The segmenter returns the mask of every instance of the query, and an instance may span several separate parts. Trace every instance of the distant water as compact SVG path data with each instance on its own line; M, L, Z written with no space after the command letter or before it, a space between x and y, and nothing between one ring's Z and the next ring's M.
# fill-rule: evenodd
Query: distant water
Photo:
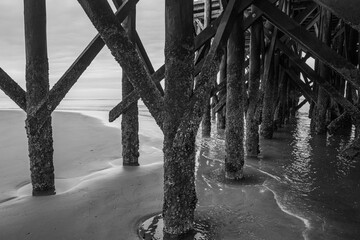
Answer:
M122 99L68 99L64 98L62 101L56 109L56 110L69 111L77 111L81 112L92 111L104 111L108 112L118 104ZM0 109L20 109L11 99L7 98L0 98ZM146 116L150 116L150 115L147 109L140 100L138 103L140 115Z

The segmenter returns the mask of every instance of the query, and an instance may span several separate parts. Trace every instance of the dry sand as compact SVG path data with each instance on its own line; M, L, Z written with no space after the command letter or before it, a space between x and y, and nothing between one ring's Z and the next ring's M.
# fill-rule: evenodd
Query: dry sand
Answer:
M0 239L137 239L136 227L144 217L161 211L162 203L162 154L161 150L162 137L153 121L146 117L141 117L141 150L140 167L121 167L120 133L118 128L105 126L101 120L76 113L58 112L53 113L56 180L57 195L46 197L31 197L30 192L27 147L24 125L25 115L19 111L0 111ZM220 239L236 239L240 235L244 239L303 239L304 224L301 220L282 211L276 201L274 194L260 183L264 176L253 170L248 171L250 181L242 185L217 182L215 166L203 157L197 168L197 188L199 200L198 212L212 221L218 226Z

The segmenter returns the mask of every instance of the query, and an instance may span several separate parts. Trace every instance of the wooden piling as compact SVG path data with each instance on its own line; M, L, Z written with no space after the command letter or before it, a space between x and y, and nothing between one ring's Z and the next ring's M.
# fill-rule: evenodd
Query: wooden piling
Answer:
M123 166L139 166L138 157L139 159L139 137L138 133L139 129L138 108L137 101L132 103L122 115L121 128L122 148ZM135 44L136 42L136 8L134 7L128 16L123 22L123 26L127 33L131 41ZM124 100L128 94L130 94L134 89L124 71L122 71L122 99ZM119 8L123 2L122 0L114 0L116 7Z
M205 137L210 137L211 133L211 111L210 98L209 100L205 106L205 111L202 122L202 136ZM212 13L211 9L212 1L210 0L204 0L204 26L205 28L210 25L211 21L211 17Z
M222 57L219 70L219 84L221 84L227 81L226 79L227 77L227 48L226 46L224 50L224 54ZM225 109L227 108L222 108L221 110L217 112L217 128L220 129L225 129ZM226 99L226 88L223 88L223 89L219 91L218 96L219 100L224 98L225 97Z
M227 52L228 50L227 67L227 90L226 113L225 146L226 151L225 164L225 176L229 179L239 179L243 178L244 154L244 91L245 86L244 75L244 52L245 54L244 32L242 28L243 17L242 12L235 22L233 29L229 37Z
M46 33L46 7L45 0L24 0L25 47L26 49L26 87L27 91L26 95L27 111L38 104L47 94L49 90L49 82ZM53 144L51 118L51 113L49 109L43 117L46 119L42 125L41 119L27 115L26 124L26 129L27 133L31 175L31 180L33 189L32 193L34 196L41 195L50 195L55 194L53 158Z
M165 7L165 87L164 106L165 104L164 123L164 201L163 207L164 233L176 235L185 233L193 228L194 212L197 200L196 196L194 175L195 167L195 133L189 134L182 134L192 129L181 129L180 125L182 117L187 107L192 93L194 65L194 38L192 29L193 23L192 13L193 9L193 0L165 0ZM182 138L182 144L177 143L178 138ZM177 134L178 130L182 133Z
M318 93L317 105L316 106L314 124L314 129L316 134L326 134L327 127L326 116L330 100L328 95L323 88L319 88ZM321 39L325 44L330 45L331 39L331 14L326 8L321 8L321 31L320 35ZM325 79L330 80L331 72L329 68L323 63L319 63L319 75Z
M250 63L248 87L248 94L249 96L248 101L249 103L246 114L246 152L248 156L256 156L260 153L259 146L259 123L257 118L255 117L258 106L259 98L260 77L261 65L261 43L264 39L260 38L264 35L261 33L263 26L261 19L259 19L251 26L250 45Z

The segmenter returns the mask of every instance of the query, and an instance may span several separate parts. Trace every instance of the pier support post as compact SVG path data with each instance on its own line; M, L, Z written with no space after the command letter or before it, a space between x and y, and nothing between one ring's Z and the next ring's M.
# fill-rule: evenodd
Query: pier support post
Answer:
M221 82L226 82L227 74L227 54L226 47L225 47L223 56L222 57L219 70L219 84L223 83ZM217 129L225 129L225 109L227 108L222 108L221 110L217 112ZM226 94L226 88L223 89L218 92L218 96L219 100L223 98Z
M181 129L180 125L184 113L189 103L192 92L194 68L194 46L193 23L193 0L165 0L165 71L164 122L163 126L164 138L164 201L163 208L164 232L167 234L179 235L187 232L193 228L194 213L197 201L195 189L195 140L196 132L190 129Z
M265 80L264 87L264 94L262 112L262 119L260 128L260 132L262 136L266 139L272 139L274 130L274 126L273 105L274 98L273 100L275 84L273 70L273 62L272 60L270 67L271 68L269 71L267 79ZM273 58L273 56L269 56L267 57Z
M121 127L122 147L123 166L139 166L138 160L139 156L139 138L138 133L139 129L138 110L137 100L129 106L129 108L122 115ZM136 12L135 7L130 13L123 23L124 29L126 30L129 37L132 42L135 43L136 27ZM123 99L134 90L133 86L128 79L124 71L122 71L122 97ZM113 0L121 7L123 0Z
M228 43L227 74L227 90L226 113L225 146L226 150L225 167L225 176L229 179L239 179L243 178L244 154L244 147L243 143L244 139L244 89L245 85L244 78L244 53L245 49L244 34L242 27L243 18L242 12L235 22L233 29L229 37Z
M259 97L260 76L261 66L261 61L260 57L261 53L261 41L263 41L261 32L263 27L261 19L255 22L251 27L250 44L250 63L248 91L249 93L249 103L246 115L246 152L248 156L256 156L260 153L259 146L259 123L256 117L256 112L258 107Z
M314 129L316 134L326 134L327 128L326 116L330 99L328 95L325 90L320 87L318 90L318 96L316 108L315 113L314 125ZM320 35L321 39L325 44L330 45L331 41L331 12L324 8L321 8L321 31ZM319 75L325 79L330 80L330 69L323 63L319 63Z
M37 106L42 99L46 96L49 90L49 82L48 65L46 31L46 7L45 0L24 0L25 47L26 49L26 88L27 112L29 113L31 108ZM33 195L50 195L55 194L53 158L53 144L51 118L51 112L47 111L42 117L47 120L42 124L42 119L37 119L37 116L27 116L26 125L30 163L31 178L33 189Z
M207 103L205 106L205 110L202 122L202 136L205 137L210 137L211 133L211 111L210 98L207 102ZM205 0L204 3L204 26L205 28L210 25L211 21L211 13L212 15L211 6L211 0Z

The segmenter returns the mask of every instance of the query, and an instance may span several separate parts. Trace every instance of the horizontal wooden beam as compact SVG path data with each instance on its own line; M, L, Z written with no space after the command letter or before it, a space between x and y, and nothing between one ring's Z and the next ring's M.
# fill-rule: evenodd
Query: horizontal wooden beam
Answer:
M295 40L300 44L304 46L315 58L317 58L336 72L346 80L352 83L356 89L360 90L360 74L359 70L354 65L349 62L343 57L339 55L329 47L318 39L312 34L304 29L303 27L277 8L267 0L254 0L254 5L263 11L263 14L277 27L283 32L290 37Z
M16 103L19 107L25 111L26 111L26 92L8 75L1 67L0 70L0 89Z

